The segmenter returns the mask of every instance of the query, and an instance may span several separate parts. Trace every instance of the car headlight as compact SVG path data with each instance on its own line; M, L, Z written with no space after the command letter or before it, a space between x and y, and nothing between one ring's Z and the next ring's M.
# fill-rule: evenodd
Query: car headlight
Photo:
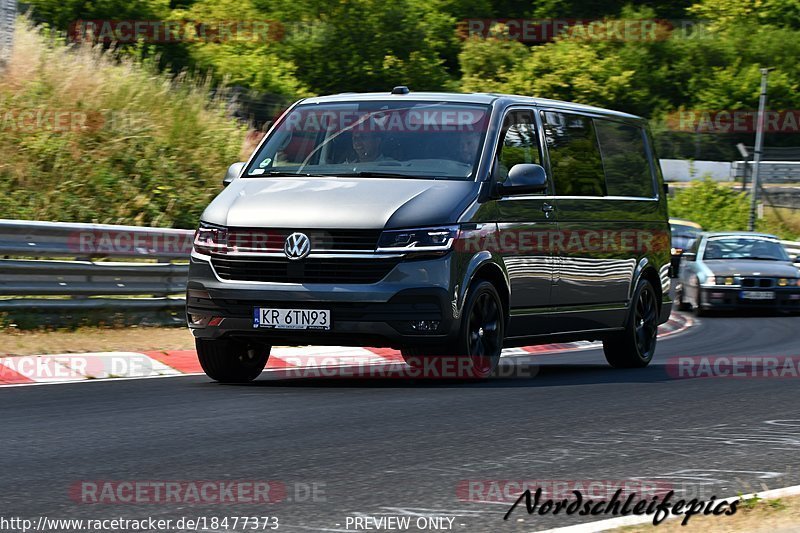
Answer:
M719 286L738 286L740 283L740 278L737 276L715 276L715 284Z
M193 245L196 252L206 255L210 253L225 254L228 247L228 232L227 228L216 226L201 222L201 223L195 234Z
M788 279L784 278L780 278L779 280L778 278L778 286L780 287L784 287L788 286Z
M419 251L424 252L449 250L458 235L459 226L442 226L438 227L386 231L382 233L378 243L378 252L408 252Z

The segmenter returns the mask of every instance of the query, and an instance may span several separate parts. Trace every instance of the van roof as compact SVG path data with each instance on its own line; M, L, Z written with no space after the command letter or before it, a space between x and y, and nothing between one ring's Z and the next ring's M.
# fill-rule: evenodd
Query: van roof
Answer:
M434 101L455 103L491 105L497 103L501 103L505 105L522 104L545 106L552 106L570 110L589 112L620 117L621 118L642 120L642 118L632 114L586 105L544 98L496 93L459 93L437 92L410 92L406 94L393 94L387 91L378 93L343 93L332 95L307 98L302 103L317 104L332 102L367 101L381 101L397 99L405 99L413 101Z

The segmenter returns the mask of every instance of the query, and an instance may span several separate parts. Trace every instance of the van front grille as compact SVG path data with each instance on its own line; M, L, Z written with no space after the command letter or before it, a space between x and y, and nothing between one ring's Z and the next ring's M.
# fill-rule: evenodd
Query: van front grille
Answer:
M383 279L400 262L397 258L387 259L320 258L309 257L298 262L279 257L259 257L239 258L212 256L211 263L219 277L225 280L290 283L319 283L364 284L375 283Z
M312 251L375 251L381 232L376 230L348 229L344 230L332 229L309 229L231 228L228 231L228 244L242 251L265 252L273 252L282 251L287 237L291 234L296 232L303 233L309 237Z

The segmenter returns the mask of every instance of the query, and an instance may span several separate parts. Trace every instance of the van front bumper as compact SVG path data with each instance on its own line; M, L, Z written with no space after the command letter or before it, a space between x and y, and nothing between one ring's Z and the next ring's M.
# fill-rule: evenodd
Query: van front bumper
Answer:
M454 291L450 286L452 263L452 253L442 257L401 261L380 282L367 284L278 283L229 281L221 279L207 260L191 257L187 290L187 321L194 336L202 339L236 338L273 345L316 345L371 346L400 348L405 345L441 344L452 341L456 336L459 324L456 309ZM331 328L327 330L290 330L253 327L253 314L256 307L299 309L325 309L331 311ZM420 331L413 326L420 321L437 321L439 326L433 331Z

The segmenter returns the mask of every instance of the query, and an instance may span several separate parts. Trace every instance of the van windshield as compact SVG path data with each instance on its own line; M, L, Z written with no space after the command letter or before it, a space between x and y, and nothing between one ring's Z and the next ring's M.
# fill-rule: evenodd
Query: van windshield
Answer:
M393 101L371 101L340 103L299 105L281 119L244 173L246 177L334 176L344 177L389 177L470 180L474 178L488 123L490 106L433 102Z

